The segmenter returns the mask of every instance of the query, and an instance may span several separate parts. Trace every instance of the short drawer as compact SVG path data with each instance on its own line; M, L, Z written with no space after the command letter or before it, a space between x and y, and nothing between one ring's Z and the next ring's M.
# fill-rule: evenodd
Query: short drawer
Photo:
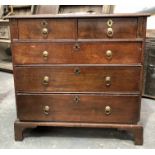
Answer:
M137 36L138 21L137 18L102 18L92 19L94 18L89 19L85 18L87 19L79 19L78 22L78 38L83 39L87 39L91 38L95 39L106 38L136 38Z
M18 21L18 33L19 39L74 39L76 34L76 29L75 20L73 19L67 20L69 19L21 19L19 20Z
M139 96L120 96L114 95L110 96L106 95L102 95L72 94L73 95L67 94L62 95L60 94L43 94L41 95L17 95L17 110L18 114L17 114L19 119L25 121L58 121L79 122L83 122L118 123L135 123L139 120L140 98Z
M13 55L15 65L16 64L136 64L141 63L142 46L141 42L90 42L92 43L84 42L79 42L77 43L16 43L12 44Z
M140 75L141 67L131 66L127 67L119 66L112 66L108 67L102 66L49 66L43 67L39 66L37 67L16 67L15 70L15 80L16 90L22 92L22 91L39 92L101 92L105 91L109 92L114 91L126 92L139 91L140 89Z

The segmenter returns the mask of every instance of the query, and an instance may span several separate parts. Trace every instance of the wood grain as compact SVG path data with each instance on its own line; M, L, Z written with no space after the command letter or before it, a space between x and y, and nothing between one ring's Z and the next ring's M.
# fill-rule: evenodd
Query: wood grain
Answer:
M72 95L68 94L62 95L58 94L40 95L35 94L37 95L17 95L17 104L18 118L23 121L64 121L71 122L69 121L76 122L102 122L106 123L110 122L117 123L135 123L139 120L139 116L140 112L139 113L140 101L140 97L135 95L134 96L120 95L122 96L116 95L112 95L114 96L108 95L109 96L103 95L96 95L76 94ZM107 115L106 116L105 109L106 105L111 107L111 114ZM49 106L50 108L49 113L47 116L44 112L44 106ZM78 103L74 100L77 96L79 98L79 102Z
M14 63L17 64L136 64L141 63L142 46L141 42L106 42L108 43L102 42L79 42L69 43L63 42L65 43L14 43L12 47L12 48L14 52ZM112 58L109 59L106 55L106 50L111 50L112 52ZM44 50L48 52L48 57L44 60L43 54Z
M140 76L140 67L110 67L94 66L96 67L91 66L87 67L65 66L56 66L52 67L48 66L49 67L16 67L15 70L15 78L19 81L15 83L16 85L16 90L21 92L25 91L36 92L34 91L43 92L49 92L47 91L54 92L72 92L70 91L77 92L108 92L112 91L119 92L128 92L139 91L140 84L139 80ZM111 84L110 86L106 86L105 78L108 76L112 77L111 78ZM49 84L44 86L43 82L43 78L46 76L50 77L49 78ZM80 74L76 74L75 71L76 69L80 70Z
M17 116L19 120L15 122L15 140L23 140L23 133L26 128L33 128L39 126L53 126L76 127L116 128L120 130L130 131L134 137L135 144L139 145L143 145L143 127L137 124L140 118L140 112L143 72L144 45L146 29L146 18L149 14L106 14L72 15L69 14L65 15L51 15L15 16L9 17L11 30L13 61L15 88L17 112ZM113 34L110 38L107 34L107 28L112 28ZM112 56L109 60L106 55L107 50L112 50ZM43 51L47 51L49 56L45 59L43 58ZM110 114L105 113L105 107L110 107ZM110 26L106 25L108 20L112 20L113 24ZM41 32L45 28L49 31L46 35ZM43 83L44 78L49 82Z
M32 19L26 20L22 19L24 20L19 20L18 24L19 34L19 39L71 39L75 38L75 28L76 30L75 20L73 19L68 20L66 19L46 19ZM47 36L42 34L42 30L44 27L48 29L48 34ZM43 26L41 23L45 21L47 24L47 26Z
M109 18L97 19L93 18L91 19L79 19L78 24L78 38L82 39L95 38L108 38L107 34L107 30L108 26L107 27L107 22L109 19ZM111 27L113 30L113 36L110 38L136 38L137 36L137 18L110 18L113 22L113 24Z

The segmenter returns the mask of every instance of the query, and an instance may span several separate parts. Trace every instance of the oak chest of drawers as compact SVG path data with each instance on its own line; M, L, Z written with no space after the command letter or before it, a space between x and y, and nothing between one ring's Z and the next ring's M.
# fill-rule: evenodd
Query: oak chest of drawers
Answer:
M141 94L143 75L143 57L147 14L116 14L112 15L97 15L73 16L69 15L41 16L35 15L33 16L11 17L10 22L13 58L14 74L17 114L17 121L15 121L15 140L23 140L23 132L25 128L31 128L39 126L51 126L82 127L115 128L132 132L134 136L135 144L143 144L143 126L138 124L140 117Z

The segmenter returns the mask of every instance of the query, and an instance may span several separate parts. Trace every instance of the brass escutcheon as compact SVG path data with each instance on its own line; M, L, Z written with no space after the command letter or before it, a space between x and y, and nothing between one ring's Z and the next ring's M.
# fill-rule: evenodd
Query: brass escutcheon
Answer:
M48 22L44 20L41 22L41 24L44 28L45 27L48 25Z
M74 103L78 104L80 100L79 96L75 96L74 99Z
M110 27L112 27L113 23L113 22L110 18L107 22L107 26Z
M76 75L80 75L81 71L80 72L80 68L76 68L75 67L74 72Z
M76 43L73 48L75 51L79 51L80 49L80 45L77 43Z

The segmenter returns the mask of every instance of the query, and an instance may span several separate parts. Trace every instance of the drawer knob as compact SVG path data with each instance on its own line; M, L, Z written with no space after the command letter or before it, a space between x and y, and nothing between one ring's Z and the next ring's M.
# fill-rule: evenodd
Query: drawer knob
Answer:
M107 35L108 37L112 37L113 35L113 29L111 27L107 29Z
M106 115L110 115L111 113L111 107L110 106L106 106L105 109L105 113Z
M75 68L74 72L76 76L77 75L80 75L81 71L80 72L80 68Z
M43 84L46 85L50 84L49 83L49 77L48 76L44 76L43 80Z
M48 51L43 51L43 53L42 54L44 59L47 59L48 55Z
M45 115L48 115L49 113L50 107L48 106L44 106L43 110Z
M48 33L48 29L47 28L43 28L42 31L42 32L43 35L47 35Z
M112 51L111 50L107 50L106 53L106 57L109 59L113 58L112 57Z
M110 27L112 27L113 23L113 22L110 18L107 22L107 26Z
M109 87L111 84L111 77L110 76L106 76L105 79L106 86Z
M81 101L80 100L79 96L75 96L74 99L74 103L77 104Z

